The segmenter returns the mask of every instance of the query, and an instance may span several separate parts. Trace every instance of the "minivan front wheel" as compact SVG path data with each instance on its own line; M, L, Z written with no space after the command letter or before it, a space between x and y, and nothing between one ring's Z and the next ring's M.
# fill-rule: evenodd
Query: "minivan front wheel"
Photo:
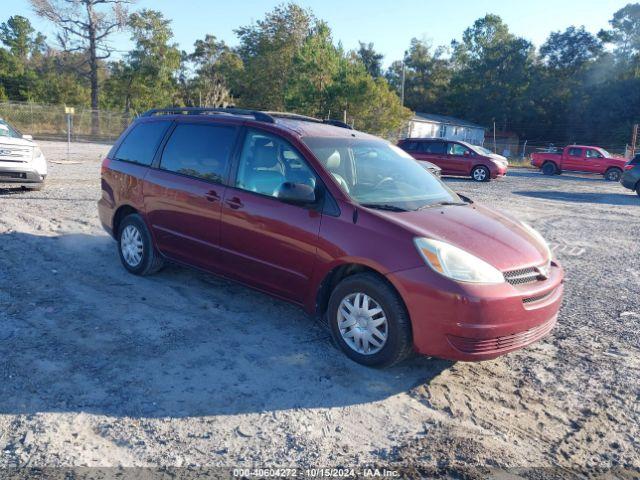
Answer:
M474 181L481 182L489 181L490 177L490 173L488 168L484 166L475 166L471 172L471 176Z
M338 284L331 295L327 311L327 316L333 340L348 357L361 364L374 367L387 367L402 361L410 355L413 348L410 321L403 303L396 291L380 277L370 273L363 273L348 277Z
M131 214L124 218L119 226L118 241L118 249L120 258L123 265L128 271L134 274L143 276L154 273L161 269L164 263L162 258L155 249L151 236L142 218L137 214Z

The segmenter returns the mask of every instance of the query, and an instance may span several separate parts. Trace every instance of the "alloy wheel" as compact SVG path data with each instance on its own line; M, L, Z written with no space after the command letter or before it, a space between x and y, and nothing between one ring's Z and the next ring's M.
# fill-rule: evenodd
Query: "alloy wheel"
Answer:
M484 168L476 168L473 172L473 176L474 180L479 181L483 181L487 178L487 174Z

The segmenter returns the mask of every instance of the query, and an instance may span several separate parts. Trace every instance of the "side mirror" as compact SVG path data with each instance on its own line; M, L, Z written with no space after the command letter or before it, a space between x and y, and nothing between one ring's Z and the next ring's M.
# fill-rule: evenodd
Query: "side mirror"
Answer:
M23 139L28 140L33 140L33 136L28 134L23 134L22 137Z
M471 155L469 151L467 149L465 152L464 150L463 156L466 157L470 157Z
M316 202L316 196L314 188L306 184L289 182L285 182L276 190L276 197L285 202L298 205L308 205Z

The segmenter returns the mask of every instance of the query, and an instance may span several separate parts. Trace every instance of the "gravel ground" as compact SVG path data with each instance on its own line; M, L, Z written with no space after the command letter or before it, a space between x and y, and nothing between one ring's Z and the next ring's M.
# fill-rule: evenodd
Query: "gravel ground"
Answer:
M638 293L640 281L640 199L631 192L598 177L567 175L548 178L529 170L513 170L507 178L482 185L458 178L445 180L455 190L531 223L550 241L567 274L566 293L557 328L542 342L493 361L472 364L417 358L386 371L371 370L352 363L330 345L327 334L298 308L232 283L188 269L169 267L153 277L136 278L121 268L114 243L100 228L96 208L99 191L99 160L109 146L76 144L68 161L64 143L41 142L50 163L50 176L45 190L33 193L0 186L0 467L31 466L354 466L362 463L410 467L416 474L451 470L471 474L481 468L554 467L559 473L582 467L640 469L640 301Z

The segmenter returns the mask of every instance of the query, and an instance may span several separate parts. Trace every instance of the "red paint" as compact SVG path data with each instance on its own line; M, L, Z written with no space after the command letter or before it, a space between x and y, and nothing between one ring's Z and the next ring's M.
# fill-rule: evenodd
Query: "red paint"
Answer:
M567 171L594 173L603 175L611 168L623 169L626 163L625 159L611 156L607 151L599 147L591 146L571 145L564 148L563 153L536 152L531 155L531 165L540 168L546 163L552 163L558 172Z
M415 237L427 237L447 241L485 260L503 272L542 265L549 262L545 252L520 224L494 211L476 204L461 206L444 206L409 212L389 212L364 208L345 194L300 139L305 136L346 137L365 134L337 127L290 120L279 120L272 124L231 116L211 116L202 121L223 122L264 130L283 137L302 154L323 183L340 211L337 215L283 203L279 200L233 187L233 170L222 184L193 178L109 158L104 160L102 168L102 198L98 203L101 222L112 234L118 208L134 209L142 215L152 233L157 248L167 258L237 280L252 287L300 305L309 313L315 313L319 289L331 271L340 265L357 264L370 268L388 279L402 297L411 318L415 349L422 354L460 360L477 360L492 358L535 341L550 330L557 316L562 296L563 271L555 262L547 279L519 286L505 282L497 285L464 284L443 277L426 265L413 243ZM162 116L180 122L184 116Z
M473 169L477 166L484 166L488 168L490 172L490 178L494 179L506 175L508 168L501 162L495 160L498 158L503 159L505 158L497 155L490 156L474 149L474 146L466 143L454 140L439 139L407 138L398 142L398 146L406 151L416 159L430 162L438 166L442 169L442 175L453 176L470 176ZM427 142L443 142L447 144L455 144L469 150L468 155L458 155L445 153L431 153L423 151L420 149L409 149L408 146L416 143L421 145Z

